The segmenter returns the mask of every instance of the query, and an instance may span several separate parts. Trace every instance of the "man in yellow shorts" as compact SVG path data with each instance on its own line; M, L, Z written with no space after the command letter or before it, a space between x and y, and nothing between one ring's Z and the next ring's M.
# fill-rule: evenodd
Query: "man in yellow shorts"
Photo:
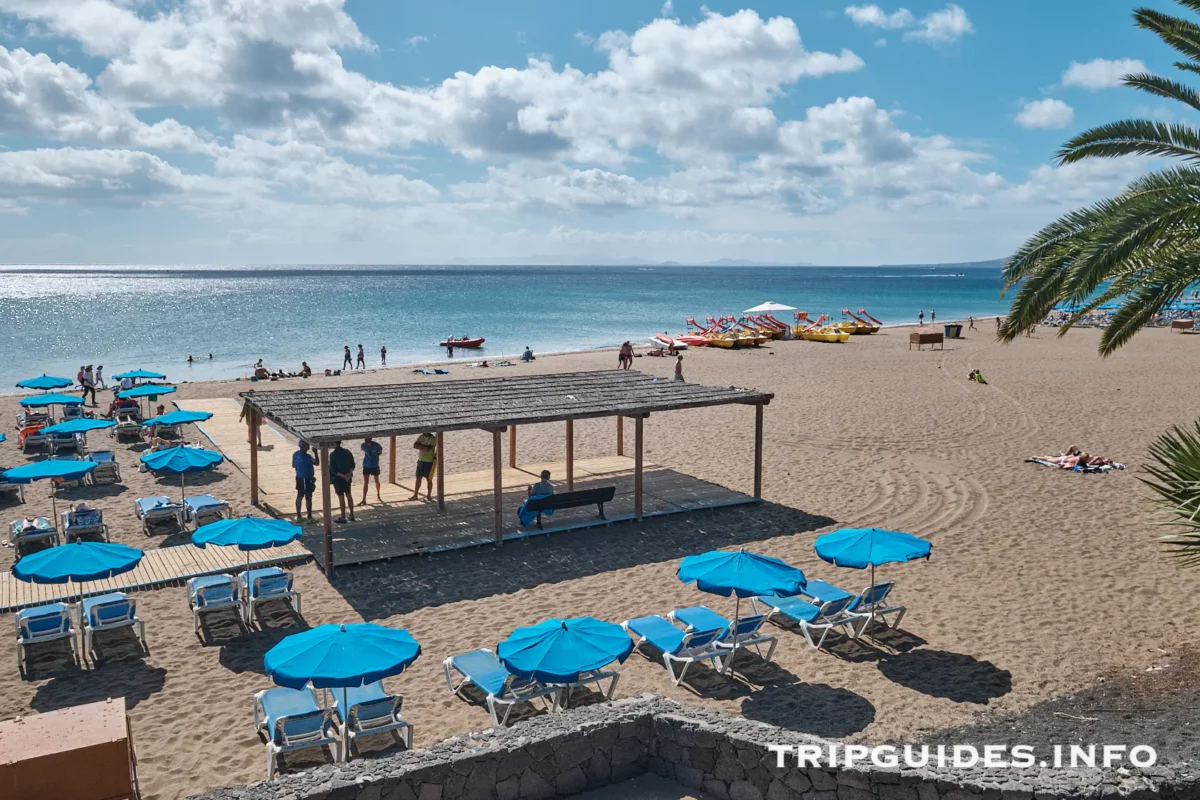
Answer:
M418 500L422 479L426 481L426 500L432 500L432 477L436 461L436 450L437 440L434 434L426 432L419 435L412 447L418 451L416 474L416 480L414 492L410 500Z

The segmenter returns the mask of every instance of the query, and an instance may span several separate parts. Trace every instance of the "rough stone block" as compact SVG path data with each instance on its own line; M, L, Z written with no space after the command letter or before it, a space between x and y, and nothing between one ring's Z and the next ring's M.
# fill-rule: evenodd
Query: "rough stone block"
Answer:
M401 781L394 786L381 800L417 800L417 795L409 784L405 781Z
M532 741L525 749L535 763L536 762L548 758L553 755L555 749L552 743L548 741Z
M916 790L911 787L903 786L898 783L891 784L885 783L876 786L879 800L918 800L918 796Z
M588 779L588 783L590 787L594 787L607 785L609 781L610 769L608 757L603 753L597 752L593 756L587 763L584 768L585 774Z
M647 767L648 771L658 776L670 779L673 775L674 771L671 765L662 759L656 756L651 756L648 760Z
M357 800L381 800L383 786L379 782L368 785L364 785L357 795Z
M715 748L701 748L697 747L690 750L690 765L695 768L705 773L711 774L715 766L717 759L717 752Z
M674 727L671 721L660 717L655 720L654 727L656 737L661 741L667 741L674 742L676 738Z
M729 789L730 800L764 800L764 796L762 792L750 782L742 780L731 782Z
M616 784L640 775L645 774L646 770L635 762L618 763L614 762L611 768L611 783Z
M676 742L680 745L686 747L690 747L695 745L695 726L690 723L683 723L675 730Z
M802 794L795 791L790 788L780 780L775 780L771 782L765 795L765 800L799 800Z
M715 780L709 779L703 782L702 788L703 792L711 796L717 800L730 800L727 783Z
M675 770L675 781L680 784L686 787L696 789L700 789L703 783L703 773L694 768L686 766L677 766Z
M639 724L637 720L622 720L619 725L619 739L637 738Z
M871 784L866 774L856 770L848 770L844 769L837 773L836 780L840 790L842 786L846 786L870 792Z
M465 788L467 779L465 775L455 773L451 775L443 786L443 796L444 800L458 800L462 795Z
M819 769L811 769L807 771L807 775L813 786L814 790L819 791L836 791L838 783L836 778L827 771Z
M745 748L738 748L737 753L738 761L748 770L758 766L761 760L761 756L758 751Z
M696 746L709 748L716 747L716 737L712 731L705 727L699 727L695 729L693 736Z
M557 770L561 773L586 762L594 752L592 743L586 739L576 739L564 743L555 754L555 763Z
M516 800L519 798L520 786L520 777L515 775L496 783L495 789L497 800Z
M441 800L443 795L443 790L441 785L429 783L422 783L418 792L418 800Z
M667 740L657 742L657 755L664 760L676 764L683 763L682 755L683 753L682 749L673 740Z
M918 800L940 800L940 794L936 784L931 782L922 782L916 786L918 796Z
M838 800L874 800L873 794L868 790L861 789L850 785L839 785L837 792Z
M612 765L632 763L636 761L642 752L642 744L636 739L621 739L614 745L611 758Z
M587 787L587 779L582 768L578 766L574 766L559 775L555 782L555 787L561 795L569 796L584 791Z
M519 797L523 800L540 800L553 797L555 793L554 787L532 768L525 770L520 779L519 790Z
M519 749L512 752L500 760L497 766L496 779L502 782L512 776L519 776L533 763L533 759L526 749Z
M610 749L617 740L619 736L619 726L610 724L599 728L590 733L588 738L592 740L598 749L606 750Z
M782 782L796 793L803 794L809 791L813 788L813 784L803 772L797 771L791 771L783 776Z
M831 790L819 791L815 790L802 794L802 800L838 800L837 792Z

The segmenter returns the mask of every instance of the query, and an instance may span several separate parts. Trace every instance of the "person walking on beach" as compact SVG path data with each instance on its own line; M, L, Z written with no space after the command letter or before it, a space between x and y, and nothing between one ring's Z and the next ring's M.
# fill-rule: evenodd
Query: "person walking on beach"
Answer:
M426 501L432 500L432 475L436 462L436 451L437 439L432 433L426 432L417 437L412 447L418 451L416 470L416 482L414 492L409 500L418 500L422 478L426 483Z
M995 319L996 327L998 333L1001 327L1001 317L997 316Z
M969 317L968 319L969 323L969 330L976 330L974 323L973 317Z
M380 491L380 459L383 449L381 444L375 441L370 437L366 437L360 448L362 452L363 492L360 505L366 505L368 491L372 476L374 477L377 499L379 503L383 503Z
M619 352L619 368L626 369L632 367L633 349L631 343L627 340L622 345Z
M380 355L381 359L381 366L386 366L387 349L385 345L381 347Z
M349 345L344 345L344 359L342 367L343 369L348 368L353 368L353 361Z
M676 361L674 367L674 380L678 382L684 382L682 367L683 358L682 354L676 354Z
M355 467L355 460L350 451L342 447L342 441L336 441L334 449L329 454L329 468L331 476L331 481L338 498L341 516L334 521L340 524L347 522L347 504L349 507L349 521L355 522L352 491L351 484Z
M307 519L312 522L312 497L315 490L315 467L319 465L319 456L310 452L310 445L302 439L298 444L299 449L293 454L292 463L296 478L296 521L301 522L301 516L302 502L307 506Z
M923 326L924 314L923 310L921 310L920 312L919 310L918 320L918 324L919 326Z
M82 388L82 399L86 402L87 398L90 392L93 408L97 405L94 379L91 365L81 368L79 379Z
M365 356L363 346L360 342L357 348L357 359L356 368L365 369Z
M931 309L931 324L935 323L936 321L936 311L935 309Z
M94 385L104 389L108 388L105 383L103 375L103 365L100 365L96 368Z

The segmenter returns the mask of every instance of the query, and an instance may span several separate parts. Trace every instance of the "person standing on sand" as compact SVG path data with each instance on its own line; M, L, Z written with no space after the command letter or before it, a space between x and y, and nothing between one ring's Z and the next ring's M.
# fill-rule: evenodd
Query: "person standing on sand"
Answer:
M307 519L312 522L312 496L315 490L315 467L319 465L319 457L314 453L310 453L310 447L306 441L302 440L298 444L299 449L293 454L292 463L296 477L296 521L301 522L301 515L302 501L307 507Z
M969 317L968 319L969 323L969 330L976 330L973 317Z
M344 345L344 358L342 368L353 368L353 359L349 345Z
M103 376L103 365L100 365L96 368L94 385L103 389L107 389Z
M998 315L995 319L996 327L998 333L1001 327L1001 319Z
M387 349L385 345L381 347L380 355L381 357L381 366L386 366Z
M82 369L80 377L80 382L83 388L82 398L85 402L90 391L93 408L97 405L94 380L91 364Z
M383 450L382 445L375 441L370 437L366 437L360 447L362 451L363 493L360 505L366 505L368 491L372 475L374 478L378 503L383 503L380 491L380 459Z
M936 321L936 311L935 309L931 309L931 324L934 324Z
M357 347L357 359L356 368L365 369L365 356L363 346L361 343Z
M918 321L918 326L923 326L924 314L923 310L922 309L920 312L919 310Z
M683 358L682 354L677 354L674 369L674 380L678 382L684 382L684 379L682 371L682 364Z
M436 462L436 450L437 440L433 433L426 432L417 437L412 447L418 451L416 470L416 482L414 492L409 500L418 500L422 479L426 480L426 501L432 500L432 475Z
M347 522L346 509L349 505L349 521L355 522L352 491L351 484L355 467L355 460L350 451L342 447L342 441L336 441L334 449L329 453L329 468L331 476L331 481L338 498L341 516L334 521L340 524Z
M619 368L624 369L628 369L632 366L633 350L631 343L627 340L622 345L619 352Z

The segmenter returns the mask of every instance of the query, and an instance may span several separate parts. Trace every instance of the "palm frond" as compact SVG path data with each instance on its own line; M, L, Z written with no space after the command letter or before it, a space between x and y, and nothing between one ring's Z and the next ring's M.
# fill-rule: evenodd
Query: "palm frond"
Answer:
M1194 61L1200 61L1200 27L1192 22L1148 8L1137 8L1134 13L1135 26L1154 33L1166 44Z
M1149 448L1149 455L1153 462L1143 467L1147 476L1138 476L1157 496L1156 502L1167 514L1169 519L1163 523L1179 529L1175 535L1164 538L1164 542L1184 565L1194 566L1200 563L1200 419L1190 430L1177 427L1159 437Z
M1130 155L1140 155L1160 157L1176 157L1200 162L1200 134L1195 129L1183 124L1131 119L1106 124L1090 129L1068 141L1056 154L1057 161L1061 165L1096 157L1113 158Z
M1123 79L1124 84L1162 98L1179 101L1195 109L1200 111L1200 93L1188 86L1177 81L1148 73L1127 74Z

